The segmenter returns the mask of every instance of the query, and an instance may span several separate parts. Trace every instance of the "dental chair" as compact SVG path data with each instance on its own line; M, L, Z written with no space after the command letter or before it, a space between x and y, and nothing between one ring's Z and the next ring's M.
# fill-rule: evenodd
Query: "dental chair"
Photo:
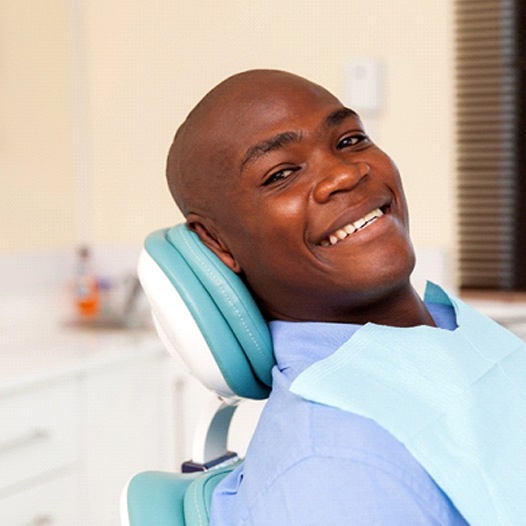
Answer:
M138 272L141 283L151 306L154 323L161 339L169 352L179 357L190 373L217 396L198 429L194 439L192 459L183 464L182 473L144 472L134 476L123 492L121 503L121 522L123 526L203 526L208 524L212 494L219 481L243 461L234 453L227 450L228 429L236 408L243 399L265 399L270 392L272 368L275 362L268 327L251 295L239 276L231 271L183 224L171 228L154 232L147 238L139 261Z

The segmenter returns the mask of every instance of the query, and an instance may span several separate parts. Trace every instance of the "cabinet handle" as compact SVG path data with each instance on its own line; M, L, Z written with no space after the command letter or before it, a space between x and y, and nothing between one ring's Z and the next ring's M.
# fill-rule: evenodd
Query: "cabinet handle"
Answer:
M28 447L40 442L46 441L51 438L51 434L47 429L36 428L23 435L5 441L0 443L0 454L9 453L17 449Z
M27 526L51 526L56 523L55 522L55 521L51 515L45 514L47 515L39 515L34 518L30 523L27 523Z

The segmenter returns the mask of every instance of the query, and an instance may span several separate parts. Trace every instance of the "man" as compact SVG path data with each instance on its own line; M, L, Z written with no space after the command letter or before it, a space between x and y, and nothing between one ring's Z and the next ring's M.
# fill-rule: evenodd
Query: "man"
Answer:
M395 327L436 326L451 330L457 326L452 306L424 303L409 282L415 259L408 231L408 213L399 174L392 160L369 139L357 114L323 88L295 75L279 71L257 70L234 75L215 88L194 109L178 131L169 154L167 173L169 186L191 229L232 270L242 276L270 324L277 363L274 373L272 393L249 448L244 465L225 479L214 494L211 523L230 525L462 525L467 524L453 504L402 443L374 421L350 412L306 401L290 391L290 384L309 366L332 354L366 322Z

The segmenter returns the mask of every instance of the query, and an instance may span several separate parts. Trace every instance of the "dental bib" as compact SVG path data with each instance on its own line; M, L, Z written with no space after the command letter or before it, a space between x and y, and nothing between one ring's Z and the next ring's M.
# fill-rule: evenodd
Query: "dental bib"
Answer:
M424 326L399 328L368 324L359 329L347 342L330 357L314 364L298 376L291 386L292 392L310 401L332 406L373 419L404 444L448 496L471 526L517 526L526 524L526 343L505 329L445 292L438 286L428 283L424 301L452 305L455 311L458 327L453 331Z

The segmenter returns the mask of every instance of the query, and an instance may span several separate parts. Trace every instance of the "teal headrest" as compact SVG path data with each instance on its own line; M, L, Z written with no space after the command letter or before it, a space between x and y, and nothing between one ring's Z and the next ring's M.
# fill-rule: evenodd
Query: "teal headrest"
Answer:
M268 326L254 300L241 278L222 263L217 256L202 243L197 235L182 224L150 234L145 241L145 249L166 276L186 305L199 329L226 383L233 393L241 397L259 399L267 397L272 383L271 370L275 362ZM177 325L181 323L174 314L170 319L170 312L165 312L164 316L174 326L172 331L186 331L186 327ZM165 304L161 309L170 310L171 306ZM152 291L145 290L149 298Z

